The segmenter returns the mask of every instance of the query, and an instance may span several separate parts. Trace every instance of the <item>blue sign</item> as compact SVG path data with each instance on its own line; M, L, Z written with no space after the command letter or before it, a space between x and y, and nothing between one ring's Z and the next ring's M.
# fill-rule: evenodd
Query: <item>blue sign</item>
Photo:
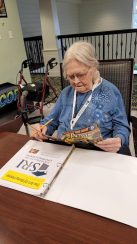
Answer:
M0 94L0 108L1 108L17 100L18 93L18 89L16 88L12 90L6 92L6 90L4 93Z

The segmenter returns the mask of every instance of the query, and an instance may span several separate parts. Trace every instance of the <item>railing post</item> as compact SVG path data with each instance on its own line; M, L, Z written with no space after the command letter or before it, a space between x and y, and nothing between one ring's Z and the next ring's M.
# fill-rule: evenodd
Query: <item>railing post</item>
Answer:
M61 43L61 48L62 56L62 60L64 57L64 49L63 42L62 38L60 39Z
M105 35L103 35L103 60L105 60Z

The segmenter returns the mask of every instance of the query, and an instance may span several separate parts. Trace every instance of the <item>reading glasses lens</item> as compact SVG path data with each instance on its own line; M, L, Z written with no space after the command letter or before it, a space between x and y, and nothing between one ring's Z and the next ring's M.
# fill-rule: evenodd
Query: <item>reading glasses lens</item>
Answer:
M68 74L68 79L72 80L76 80L74 79L76 78L80 80L84 79L87 74L89 70L85 73L78 74L74 74L69 76Z

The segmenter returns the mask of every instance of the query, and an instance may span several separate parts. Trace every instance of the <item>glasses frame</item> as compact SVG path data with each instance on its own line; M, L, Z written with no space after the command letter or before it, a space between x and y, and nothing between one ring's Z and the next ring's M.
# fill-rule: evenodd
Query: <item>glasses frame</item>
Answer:
M86 77L90 69L90 67L86 72L82 73L73 74L71 75L67 75L67 79L70 80L74 81L76 78L81 81L82 79L83 81Z

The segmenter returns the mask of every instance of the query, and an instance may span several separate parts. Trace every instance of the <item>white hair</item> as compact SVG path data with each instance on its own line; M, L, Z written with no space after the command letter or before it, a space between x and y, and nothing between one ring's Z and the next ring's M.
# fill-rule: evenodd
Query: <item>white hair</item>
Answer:
M67 64L73 60L76 60L88 66L89 67L96 67L94 68L98 69L98 62L95 56L95 49L93 45L87 42L81 41L73 43L65 53L64 59L63 61L63 65L64 75L66 78L66 68Z

